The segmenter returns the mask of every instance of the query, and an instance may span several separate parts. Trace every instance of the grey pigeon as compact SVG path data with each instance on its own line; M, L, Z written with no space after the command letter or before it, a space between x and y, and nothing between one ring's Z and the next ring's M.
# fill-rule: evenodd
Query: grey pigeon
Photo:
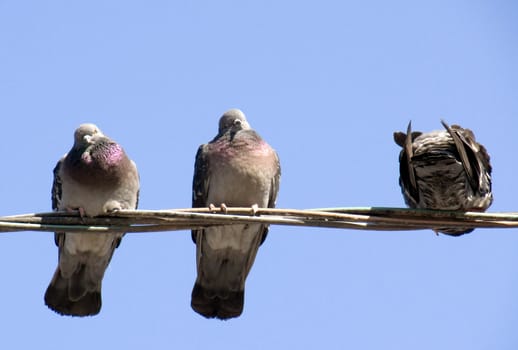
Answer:
M242 112L237 109L231 109L223 114L219 121L219 131L217 136L210 142L199 147L196 157L193 184L193 207L221 206L248 207L274 207L279 187L280 175L280 164L276 152L251 128ZM245 280L251 268L260 245L265 240L268 230L268 224L239 224L205 228L192 231L192 238L196 245L197 278L192 293L191 307L198 313L208 318L228 319L239 316L243 312Z
M54 180L52 190L52 210L79 210L81 217L92 217L124 209L136 209L139 191L139 177L135 163L130 160L121 146L106 136L94 124L83 124L75 131L73 148L59 160L54 170ZM103 276L115 249L119 245L124 233L103 234L55 232L55 243L59 247L58 266L46 291L44 299L47 306L61 315L84 316L99 314L101 307L101 287Z
M490 158L484 146L476 142L473 132L456 125L449 126L442 120L445 130L433 131L428 133L412 132L410 122L407 129L407 133L399 132L394 132L394 139L397 144L402 147L399 158L400 166L400 177L399 181L406 204L412 208L458 211L485 211L492 203ZM471 232L472 228L446 228L438 228L435 232L441 232L449 235L456 236Z

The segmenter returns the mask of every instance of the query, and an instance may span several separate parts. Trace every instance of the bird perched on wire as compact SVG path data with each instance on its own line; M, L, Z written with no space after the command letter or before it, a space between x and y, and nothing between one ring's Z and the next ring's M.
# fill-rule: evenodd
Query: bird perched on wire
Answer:
M493 198L491 190L491 171L490 158L484 146L476 142L473 132L456 125L450 126L441 120L445 130L433 131L428 133L412 132L410 122L406 133L400 132L394 132L394 139L397 144L402 147L399 158L400 166L400 176L399 181L406 204L412 208L458 211L484 211L491 205ZM458 236L473 231L473 228L451 227L440 227L434 231L454 236Z
M73 148L59 160L54 170L54 178L52 190L52 210L78 210L81 217L92 217L124 209L136 209L139 195L139 177L135 163L130 160L121 146L103 134L95 124L83 124L75 131ZM46 291L44 299L47 306L61 315L84 316L99 314L101 307L101 285L104 274L116 247L119 245L124 233L85 233L55 232L55 242L59 249L57 269Z
M193 184L193 194L192 201L193 207L210 207L219 206L224 210L226 206L245 207L251 206L253 212L258 207L274 207L279 187L280 175L280 163L276 152L251 128L242 111L234 108L223 114L219 121L219 132L212 141L199 147L196 157ZM243 310L245 280L254 262L259 247L265 239L268 231L268 225L252 223L235 225L217 226L192 231L192 238L196 245L197 276L191 298L191 306L198 313L208 318L227 319L240 316Z

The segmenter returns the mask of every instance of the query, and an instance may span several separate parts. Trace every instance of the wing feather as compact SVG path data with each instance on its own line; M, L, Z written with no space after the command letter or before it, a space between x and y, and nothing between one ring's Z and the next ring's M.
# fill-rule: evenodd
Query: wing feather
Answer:
M195 161L193 181L192 190L192 207L194 208L205 207L207 199L209 187L209 164L207 154L207 145L205 144L199 147L196 156ZM196 243L196 238L198 230L192 230L191 234L193 242Z

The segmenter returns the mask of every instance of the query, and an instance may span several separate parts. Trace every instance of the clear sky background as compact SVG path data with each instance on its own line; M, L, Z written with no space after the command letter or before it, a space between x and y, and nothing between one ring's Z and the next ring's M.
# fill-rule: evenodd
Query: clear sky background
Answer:
M428 131L441 128L440 119L471 128L492 156L494 201L491 211L518 211L516 151L518 145L518 5L512 1L225 1L26 1L0 0L0 153L2 164L0 187L0 215L50 211L51 172L57 160L72 147L74 129L81 123L92 122L121 144L138 165L141 177L140 209L184 208L191 206L191 185L196 148L216 136L218 117L229 108L242 108L252 125L278 152L283 166L278 208L307 208L341 206L405 206L398 185L398 147L393 143L392 132L404 129L411 119L416 130ZM272 226L247 281L244 314L227 322L205 319L190 309L190 295L195 277L195 247L187 231L126 235L105 276L101 314L85 319L58 316L43 304L43 295L58 261L52 233L25 232L0 234L0 349L10 349L456 349L518 349L518 231L479 229L465 237L436 236L432 231L380 232Z

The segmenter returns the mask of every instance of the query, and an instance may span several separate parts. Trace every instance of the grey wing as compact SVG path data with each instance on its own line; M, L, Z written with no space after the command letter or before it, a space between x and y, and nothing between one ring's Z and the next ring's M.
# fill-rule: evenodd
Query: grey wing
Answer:
M279 158L276 152L275 154L276 168L276 172L272 178L271 183L270 195L268 205L269 208L274 208L276 204L276 201L279 189L280 180L281 174L281 170Z
M477 158L480 163L479 164L482 168L483 169L490 175L492 171L492 168L490 164L490 157L486 149L483 145L478 143L479 149L478 156Z
M270 196L268 203L268 208L275 208L277 196L278 194L281 174L281 170L279 158L276 152L275 154L276 168L275 173L271 180ZM261 245L265 240L269 230L269 225L263 225L263 231L260 243Z
M132 161L133 164L137 173L137 177L139 185L138 189L137 190L136 197L135 208L134 208L135 210L138 209L140 193L140 173L138 173L136 166L136 164Z
M137 191L136 197L135 210L138 209L139 200L140 194L140 189L138 190Z
M464 129L457 125L448 126L445 121L440 121L450 134L454 142L470 184L474 191L480 191L482 174L486 171L489 175L491 172L491 167L489 163L489 156L485 148L476 142L473 133L468 129Z
M61 158L57 163L54 169L53 170L53 183L51 193L52 204L52 208L54 211L58 211L60 206L62 195L62 181L59 174L64 158Z
M52 208L54 212L60 210L61 201L62 197L62 181L60 175L60 171L65 157L62 157L57 163L53 171L53 183L51 192ZM64 237L64 233L55 232L54 238L56 246L60 247L60 243Z
M399 158L400 166L400 180L399 180L402 191L406 201L409 206L415 208L419 200L419 191L415 176L415 171L411 163L411 160L413 156L413 140L421 134L420 132L411 132L411 122L409 122L406 134L399 132L394 133L394 139L397 144L402 147Z
M195 208L204 207L207 205L206 201L207 201L209 186L209 164L206 149L207 145L201 145L198 149L196 156L194 170L193 182L192 189L192 207ZM196 243L196 237L198 230L192 230L191 233L193 242Z

